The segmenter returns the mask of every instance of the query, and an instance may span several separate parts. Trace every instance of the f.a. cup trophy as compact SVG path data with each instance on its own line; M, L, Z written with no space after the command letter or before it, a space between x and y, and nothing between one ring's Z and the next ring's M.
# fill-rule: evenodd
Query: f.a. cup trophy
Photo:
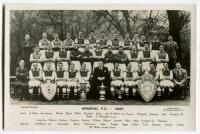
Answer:
M87 101L87 94L86 87L87 83L83 81L84 82L80 82L80 101Z
M103 83L102 83L100 87L99 88L99 100L102 101L106 100L105 96L106 94L106 88Z

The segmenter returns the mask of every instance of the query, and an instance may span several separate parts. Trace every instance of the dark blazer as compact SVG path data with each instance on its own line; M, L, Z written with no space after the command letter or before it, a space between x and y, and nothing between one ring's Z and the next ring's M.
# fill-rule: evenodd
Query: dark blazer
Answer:
M181 67L178 75L178 69L176 68L174 69L173 70L173 80L176 81L180 82L185 83L187 79L187 71L184 69L182 68Z
M101 71L99 67L96 67L94 70L93 76L94 80L97 80L98 77L105 77L105 80L109 80L110 78L110 74L107 67L103 67L103 68Z

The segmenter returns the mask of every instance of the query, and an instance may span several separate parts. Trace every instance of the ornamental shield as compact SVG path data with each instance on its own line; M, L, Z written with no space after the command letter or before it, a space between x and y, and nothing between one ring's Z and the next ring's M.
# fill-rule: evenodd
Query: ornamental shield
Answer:
M51 83L49 80L48 82L41 85L41 92L44 98L49 101L53 100L54 96L55 98L56 92L56 84L55 83Z
M144 74L144 75L140 81L139 81L138 85L138 89L140 94L142 98L145 102L150 102L154 97L156 93L157 85L156 81L154 81L154 79L152 75L147 73L148 74Z

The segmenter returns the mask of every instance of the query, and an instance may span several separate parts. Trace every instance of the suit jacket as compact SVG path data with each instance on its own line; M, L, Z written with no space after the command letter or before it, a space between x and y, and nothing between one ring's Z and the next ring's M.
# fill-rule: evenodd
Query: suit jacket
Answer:
M94 80L97 80L98 77L105 77L105 80L109 80L110 78L110 74L107 67L103 67L103 68L101 71L99 67L96 67L94 70L94 72L93 76Z
M176 81L180 82L185 83L187 79L187 71L185 69L181 68L179 69L179 73L177 68L175 68L174 70L173 68L173 80Z
M174 41L173 41L170 43L169 41L165 43L165 51L168 53L169 57L170 58L177 59L177 55L178 47L177 43Z

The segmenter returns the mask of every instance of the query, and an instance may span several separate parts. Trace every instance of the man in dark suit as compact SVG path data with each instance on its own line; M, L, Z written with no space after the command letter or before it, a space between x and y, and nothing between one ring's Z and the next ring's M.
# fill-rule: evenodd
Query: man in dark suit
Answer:
M107 67L104 67L102 59L100 62L99 60L99 66L94 69L93 78L93 83L94 87L92 91L91 92L92 98L98 98L98 90L99 86L103 85L102 84L107 88L111 87L110 86L110 74Z
M173 80L175 84L175 92L174 90L175 94L175 98L178 99L184 99L183 96L183 91L185 87L187 78L187 71L181 67L181 66L180 62L176 62L176 67L177 68L173 69Z
M29 72L28 74L28 69L25 68L25 62L24 60L20 60L19 62L19 66L16 70L16 77L15 90L20 97L20 100L23 100L27 98L28 92L28 76Z
M172 69L175 67L176 62L177 58L178 46L176 42L174 40L173 42L173 37L172 36L168 36L168 42L165 43L165 51L168 53L169 57L169 68Z

